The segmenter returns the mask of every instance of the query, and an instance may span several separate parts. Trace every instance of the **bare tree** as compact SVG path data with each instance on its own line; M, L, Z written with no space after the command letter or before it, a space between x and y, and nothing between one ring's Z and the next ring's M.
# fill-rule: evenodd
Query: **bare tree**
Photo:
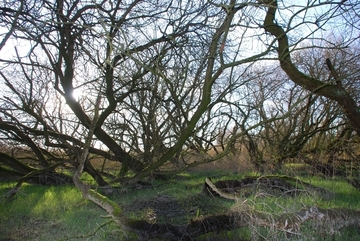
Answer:
M1 4L0 26L11 26L6 32L2 42L16 41L16 45L11 49L4 47L8 54L0 58L2 87L0 122L1 137L3 141L22 149L26 155L22 156L15 153L2 153L1 163L6 165L25 180L41 173L53 173L58 165L70 165L77 168L80 176L83 167L102 186L108 185L103 176L88 160L97 155L121 164L111 182L131 183L155 173L163 173L162 166L174 158L180 159L193 151L206 152L210 149L215 149L215 156L205 158L198 163L219 159L229 153L238 137L246 134L250 142L251 131L260 130L263 134L272 129L284 130L279 136L267 135L281 143L288 139L289 133L303 129L311 134L293 138L294 143L300 148L311 135L313 126L297 120L309 120L317 112L313 109L321 98L314 95L320 95L336 101L359 136L360 113L355 94L359 86L345 84L346 80L358 77L349 71L343 75L339 70L339 63L331 56L324 56L322 63L327 63L331 77L330 81L319 76L311 76L293 61L293 55L305 49L343 48L357 43L358 2L316 1L292 4L286 1L166 1L135 0L125 1L24 0L19 3L8 1ZM289 99L285 110L275 103L273 116L263 113L260 105L249 105L246 101L245 85L255 80L255 75L245 73L253 63L271 60L278 60L283 71L299 86L289 85L284 95ZM342 40L341 45L322 36L335 23L331 20L340 20L341 24L355 33ZM183 159L183 165L176 166L175 172L192 165ZM320 38L328 43L320 46L310 41ZM301 88L306 89L312 93L305 99ZM292 119L276 116L277 112L287 115L291 114ZM287 146L290 157L295 153ZM258 114L263 121L255 121ZM217 140L221 144L219 149L215 144ZM134 174L132 178L128 178L128 172ZM104 208L112 214L114 210ZM36 172L30 167L37 166Z
M94 133L97 142L88 152L122 163L116 181L123 180L129 170L136 174L135 179L140 179L157 171L166 162L181 155L190 137L201 146L200 142L207 143L207 148L212 145L216 120L211 120L223 114L220 104L233 89L245 82L236 67L252 62L258 56L264 55L267 51L237 62L231 51L224 48L232 31L235 15L247 6L233 1L226 5L211 3L178 3L174 5L170 2L153 3L149 1L134 1L130 3L95 2L90 4L67 1L47 1L39 2L25 1L24 6L12 35L23 47L14 48L14 57L2 59L4 65L1 74L6 91L2 100L2 132L5 139L11 139L20 145L24 144L32 149L37 157L28 156L44 168L60 160L76 166L77 162L71 161L77 156L85 142L84 134L90 127L96 95L102 95L99 117ZM85 162L85 169L102 185L108 185L90 162ZM3 8L4 13L13 13L10 5ZM214 107L219 108L218 115L212 112ZM212 89L221 84L224 88ZM10 20L3 18L4 23Z
M298 42L293 43L289 40L289 36L294 28L295 30L297 25L305 24L303 22L297 23L296 20L296 15L308 9L316 8L316 4L306 6L294 15L290 17L286 24L286 28L281 26L276 19L276 13L279 9L278 1L269 1L266 6L267 10L263 25L265 30L275 37L278 45L276 48L281 67L292 81L312 92L328 98L337 102L342 108L349 121L359 135L360 131L360 113L359 108L353 96L351 96L342 83L342 77L334 72L334 68L330 67L332 62L330 58L324 58L323 62L326 62L330 68L329 69L335 79L335 84L328 83L323 80L305 74L295 65L291 57L291 53L296 51L296 46ZM349 24L344 26L356 29L357 27L356 23L358 20L357 7L359 6L355 3L347 3L347 1L342 1L338 3L333 3L328 6L328 10L318 17L314 19L314 24L319 27L313 31L318 31L320 27L324 27L331 16L335 19L344 19ZM343 47L353 42L354 38L344 39ZM295 28L291 26L295 24Z
M339 108L325 99L315 95L305 90L289 81L287 76L278 68L268 64L267 68L256 66L248 70L249 74L257 77L242 88L247 92L249 97L242 104L247 107L247 112L243 112L239 119L238 124L240 132L238 141L239 147L243 146L246 150L251 162L258 171L263 172L265 165L273 164L279 170L282 166L283 162L298 156L309 140L319 132L324 133L329 130L334 129L344 124L341 120ZM254 123L258 123L257 127L253 129Z

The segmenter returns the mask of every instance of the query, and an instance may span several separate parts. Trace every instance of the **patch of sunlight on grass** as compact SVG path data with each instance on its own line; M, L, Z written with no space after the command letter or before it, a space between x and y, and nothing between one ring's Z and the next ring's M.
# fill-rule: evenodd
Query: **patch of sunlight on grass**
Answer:
M178 176L182 177L186 177L189 178L193 176L189 173L187 173L183 172L183 173L178 174Z
M248 197L247 203L254 207L257 210L273 213L295 212L305 207L317 206L323 208L329 208L360 209L360 193L343 179L327 179L316 177L311 177L307 178L299 178L303 181L307 182L316 187L322 188L332 193L328 198L323 198L322 191L314 192L303 192L295 197L285 196L260 195Z
M339 178L332 178L327 179L319 177L310 177L306 178L303 178L303 180L315 186L323 188L335 194L334 195L333 199L320 202L320 205L327 206L331 208L345 208L360 209L360 192L358 191L352 186L343 179Z
M95 185L95 186L97 185L96 181L91 175L86 172L83 172L81 175L80 179L82 179L80 180L90 185Z
M302 163L286 163L285 162L284 167L293 168L297 168L304 167L308 166L308 164Z
M69 209L83 200L79 191L73 187L67 186L60 187L48 187L34 205L32 212L38 215L51 215L58 212L63 212L69 211Z
M0 195L3 195L6 191L7 189L15 187L16 183L14 182L0 182Z
M109 220L99 217L107 213L94 204L82 198L81 193L74 186L55 186L53 187L24 184L13 201L0 204L0 238L6 238L10 240L30 240L47 241L51 237L57 240L79 236L86 236L93 233L97 228ZM117 240L110 238L115 227L112 223L101 228L93 237L78 240ZM8 189L14 187L14 183L0 183L0 194L7 193Z

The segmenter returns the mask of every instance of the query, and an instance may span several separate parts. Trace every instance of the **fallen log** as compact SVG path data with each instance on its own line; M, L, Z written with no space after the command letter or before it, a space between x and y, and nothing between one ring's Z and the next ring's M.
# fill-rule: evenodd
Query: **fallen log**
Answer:
M209 194L210 194L222 197L226 199L235 200L235 201L239 199L235 196L237 195L227 193L219 189L213 184L209 178L206 178L203 190L204 191Z
M204 183L203 192L210 195L219 196L226 199L237 200L241 197L246 197L260 193L263 195L273 195L278 196L280 195L294 197L304 193L310 194L314 196L320 196L325 199L331 199L333 195L332 193L322 188L316 187L293 177L276 175L270 175L266 176L256 176L246 177L241 180L223 180L212 183L211 178L206 178Z

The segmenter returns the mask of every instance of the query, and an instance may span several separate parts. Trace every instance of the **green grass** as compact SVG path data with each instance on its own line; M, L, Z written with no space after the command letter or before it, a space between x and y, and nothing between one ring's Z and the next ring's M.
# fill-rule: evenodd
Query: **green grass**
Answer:
M329 191L334 193L333 199L327 200L317 200L319 206L327 207L332 208L348 208L360 210L360 192L358 191L352 186L343 179L339 178L329 178L327 179L314 176L315 177L308 177L301 179L315 186L324 188Z
M223 212L235 207L243 202L258 210L272 214L279 214L289 212L295 212L306 206L315 206L325 208L345 208L355 210L360 210L360 192L341 179L328 179L317 177L301 177L300 179L313 185L324 188L333 193L332 199L325 199L305 193L296 197L256 195L241 199L238 205L232 201L209 197L201 193L205 177L212 177L212 181L231 179L242 179L241 175L232 174L228 176L223 172L204 172L200 173L187 173L168 181L153 181L153 188L145 188L138 190L122 190L110 196L113 201L120 203L122 208L128 217L147 220L149 214L163 211L168 208L172 213L167 216L158 215L156 222L170 222L174 224L185 224L191 219ZM64 240L122 240L122 234L113 223L108 223L109 219L101 217L105 212L92 203L83 199L80 192L74 186L64 186L48 187L24 184L20 190L15 200L7 203L0 203L0 240ZM271 240L297 240L298 236L294 239L286 237L284 233L260 227L248 227L232 231L205 235L198 240L206 240L210 237L226 237L226 240L250 240L254 235L258 237L264 236ZM331 237L335 240L360 240L360 233L351 229L344 229L342 235ZM0 196L7 192L15 183L0 183ZM309 240L317 233L309 230L309 235L303 236L303 240ZM174 207L183 210L183 212L173 211Z
M94 232L99 226L108 221L100 216L105 214L103 211L93 204L83 199L80 192L74 186L67 186L47 187L24 184L16 199L7 203L1 203L0 210L0 227L0 240L49 240L49 238L54 238L54 240L65 240L70 237L85 236ZM113 240L106 237L112 235L113 225L110 224L104 227L93 236L85 239L73 239L76 240ZM4 194L14 183L2 183L0 186L0 195Z

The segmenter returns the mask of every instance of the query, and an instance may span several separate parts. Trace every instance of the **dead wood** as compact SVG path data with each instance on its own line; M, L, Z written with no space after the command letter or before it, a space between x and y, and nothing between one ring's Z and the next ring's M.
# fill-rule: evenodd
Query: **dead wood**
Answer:
M206 178L203 190L206 193L225 198L226 199L235 200L239 199L233 194L229 194L229 192L222 191L221 189L217 188L217 186L213 184L209 178ZM220 186L219 184L218 186ZM223 187L222 189L224 189Z
M265 227L284 232L293 235L301 235L301 226L306 223L309 223L311 227L316 229L320 233L333 235L338 232L343 228L360 224L360 212L344 209L323 209L316 207L310 207L302 209L294 213L290 213L274 214L257 211L246 205L247 204L240 204L233 208L229 213L194 219L187 224L178 226L166 223L162 224L152 223L142 220L129 220L125 222L125 226L139 235L139 239L144 240L158 239L165 240L194 240L195 238L207 233L218 233L221 231L229 231L246 226L255 227Z
M332 193L322 188L316 187L310 184L295 178L287 176L273 175L266 176L258 176L246 177L241 180L223 180L212 183L210 178L206 178L204 183L203 192L211 195L218 196L228 199L232 200L236 200L240 197L247 197L251 195L255 195L257 193L261 193L265 195L280 195L293 197L304 193L308 193L312 195L319 195L324 198L328 199L332 197Z

